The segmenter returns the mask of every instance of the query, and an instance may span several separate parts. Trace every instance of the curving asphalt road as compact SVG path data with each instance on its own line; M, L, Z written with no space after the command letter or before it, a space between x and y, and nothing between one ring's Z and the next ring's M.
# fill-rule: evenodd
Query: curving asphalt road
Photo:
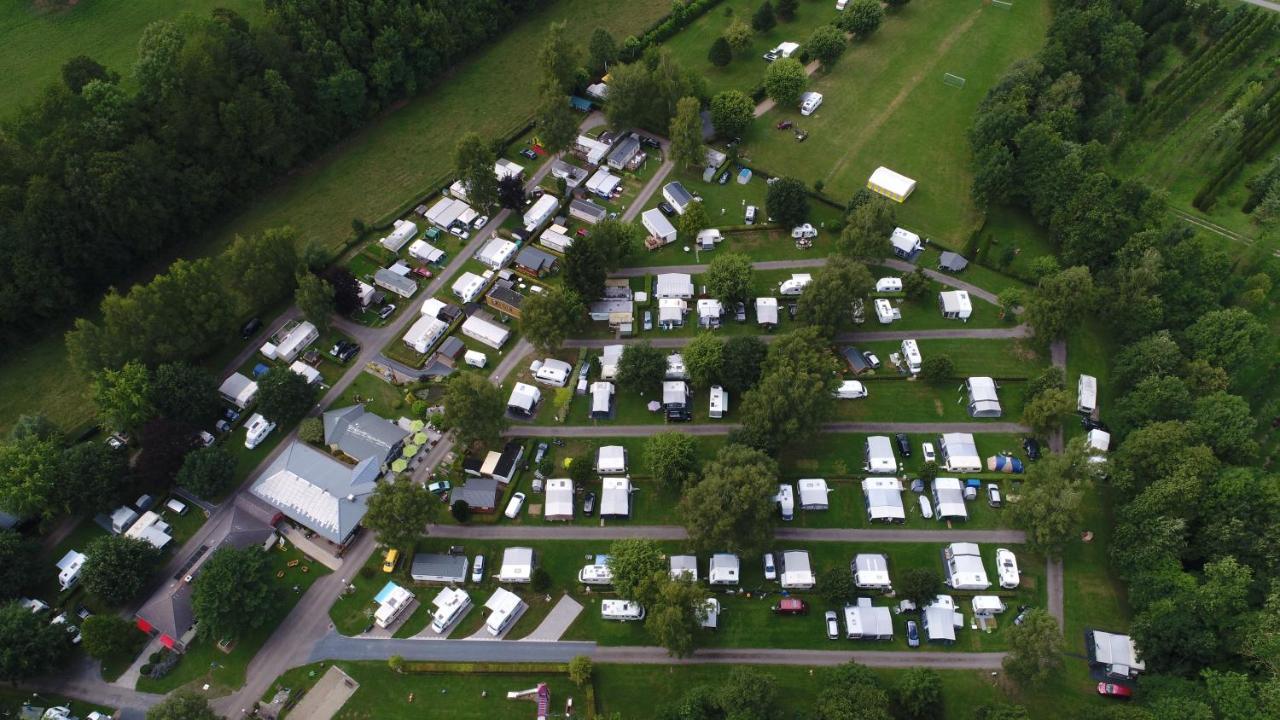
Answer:
M585 655L600 663L651 664L750 664L815 666L838 665L853 660L869 666L897 668L923 666L941 669L986 670L1000 668L1005 653L980 653L927 651L821 650L728 648L698 649L690 658L678 659L670 657L664 648L649 646L601 646L593 642L558 641L554 642L478 642L463 640L370 639L345 637L330 632L315 647L308 661L349 660L383 660L392 655L399 655L410 661L527 663L552 662L563 663L579 655Z
M431 525L430 532L433 536L448 539L537 541L542 540L571 540L586 541L641 537L656 540L685 540L688 536L684 527L672 525L626 525L592 526L570 525L561 526L541 525L477 525ZM838 542L939 543L962 542L1023 544L1026 539L1024 531L1009 529L981 530L959 530L940 527L936 530L873 528L803 528L779 527L774 534L777 539L798 542Z
M740 426L736 424L655 423L647 425L550 426L519 425L508 428L502 435L509 437L645 437L662 432L677 430L683 434L699 436L715 436L728 434ZM1030 428L1019 423L1003 422L982 423L976 422L930 423L896 422L835 422L821 425L821 431L833 433L913 433L917 434L948 433L997 433L1016 434L1029 432Z

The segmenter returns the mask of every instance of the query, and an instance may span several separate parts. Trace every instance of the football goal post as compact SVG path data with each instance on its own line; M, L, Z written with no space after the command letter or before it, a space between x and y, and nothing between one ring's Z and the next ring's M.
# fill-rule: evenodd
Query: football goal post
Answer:
M951 73L945 73L943 79L944 83L950 86L958 88L963 88L965 84L965 78Z

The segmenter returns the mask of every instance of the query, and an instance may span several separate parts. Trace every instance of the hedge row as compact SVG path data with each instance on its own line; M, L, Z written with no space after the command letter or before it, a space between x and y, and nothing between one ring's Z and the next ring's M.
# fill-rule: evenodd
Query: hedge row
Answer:
M407 673L446 673L450 674L467 673L500 674L529 674L544 673L567 674L569 665L561 663L539 663L515 665L508 663L465 663L431 662L406 662L403 666L403 671Z
M619 52L619 57L622 62L629 63L638 60L645 49L650 46L665 41L722 2L722 0L692 0L686 3L674 2L670 14L659 19L638 36L630 36L624 40Z

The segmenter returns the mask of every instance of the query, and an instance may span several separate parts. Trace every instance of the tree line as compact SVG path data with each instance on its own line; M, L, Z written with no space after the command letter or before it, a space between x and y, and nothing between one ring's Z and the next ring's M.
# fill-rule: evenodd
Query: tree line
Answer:
M1139 682L1144 705L1127 709L1123 717L1265 717L1280 712L1280 535L1280 482L1259 460L1257 415L1271 412L1264 379L1274 373L1275 341L1253 310L1267 308L1279 269L1275 260L1252 253L1229 254L1166 218L1163 197L1139 181L1113 176L1105 165L1108 148L1127 133L1150 42L1170 41L1176 35L1161 28L1217 15L1171 4L1060 0L1041 53L1013 67L983 99L971 131L975 168L974 196L982 203L1008 203L1024 208L1051 233L1058 257L1038 260L1039 283L1025 299L1026 317L1041 344L1065 337L1092 321L1117 343L1109 383L1117 399L1102 415L1110 422L1114 449L1105 465L1092 461L1081 442L1032 466L1012 519L1028 531L1030 545L1056 555L1081 531L1084 490L1105 483L1118 505L1110 546L1112 566L1128 584L1133 620L1131 631L1148 670ZM1045 418L1065 415L1063 377L1048 374L1034 381L1029 405Z
M180 242L278 177L327 148L392 103L424 89L479 46L540 4L540 0L388 0L371 4L355 0L266 0L266 19L256 27L229 9L216 9L206 17L187 16L153 23L143 32L128 85L116 72L87 57L77 57L63 66L61 82L54 83L33 103L18 110L0 130L0 251L7 259L0 267L0 337L13 343L79 307L102 289L117 283L162 249Z

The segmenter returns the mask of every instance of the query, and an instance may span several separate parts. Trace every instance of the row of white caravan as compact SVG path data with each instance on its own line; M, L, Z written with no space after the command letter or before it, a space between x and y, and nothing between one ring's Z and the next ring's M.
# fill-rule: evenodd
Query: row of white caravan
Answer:
M950 472L981 472L983 468L982 460L978 453L976 442L972 433L944 433L939 436L937 461L940 467ZM866 439L864 445L864 471L873 474L897 474L903 469L895 453L893 440L889 436L873 435Z

